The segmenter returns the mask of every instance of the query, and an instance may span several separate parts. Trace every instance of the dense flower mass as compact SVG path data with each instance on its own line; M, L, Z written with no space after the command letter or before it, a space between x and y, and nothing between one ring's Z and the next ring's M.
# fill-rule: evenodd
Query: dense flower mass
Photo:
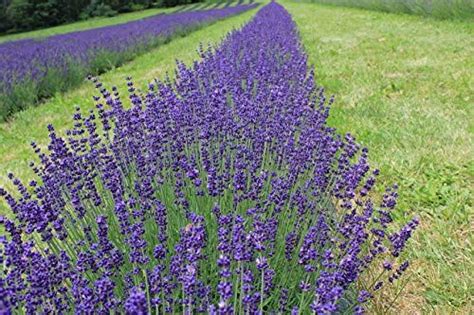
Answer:
M240 30L231 32L218 48L200 49L202 60L188 67L178 62L176 79L151 83L147 92L136 89L130 78L128 99L121 97L115 87L108 91L96 78L91 78L100 93L95 99L98 111L74 114L74 125L63 138L49 125L50 141L47 151L32 143L41 163L31 165L41 181L32 181L28 188L11 174L10 178L19 190L18 198L5 191L0 191L16 217L12 220L1 218L6 234L1 240L1 258L4 268L0 280L0 309L9 311L22 309L27 313L58 313L73 310L78 313L106 313L114 311L132 314L164 313L255 314L271 313L300 314L363 313L368 301L383 287L397 280L409 265L397 259L418 222L415 218L399 231L393 231L391 213L396 205L397 186L388 188L379 203L371 198L378 171L369 169L367 149L360 146L351 135L340 136L326 124L332 99L326 99L323 89L316 86L291 18L281 5L272 2L259 11L253 20Z

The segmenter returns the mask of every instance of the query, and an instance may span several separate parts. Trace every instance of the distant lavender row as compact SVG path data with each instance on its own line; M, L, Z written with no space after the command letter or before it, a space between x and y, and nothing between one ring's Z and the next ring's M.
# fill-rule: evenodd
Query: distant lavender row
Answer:
M0 240L0 258L5 267L0 276L0 311L20 310L29 313L68 313L185 314L363 314L371 298L400 278L410 264L399 257L418 222L415 217L400 229L392 226L392 212L396 205L397 186L389 187L380 198L372 198L379 170L370 169L367 149L362 147L349 135L342 136L326 124L332 99L326 99L323 88L317 87L290 15L279 4L271 3L257 13L254 19L241 30L232 32L216 50L201 50L202 60L188 67L179 62L176 80L151 83L147 92L137 92L132 81L128 82L129 98L121 97L117 89L108 90L96 79L92 79L101 95L95 97L97 112L75 112L74 124L63 138L49 125L50 144L47 151L32 143L41 163L31 165L41 181L31 181L28 186L9 174L19 193L18 199L4 190L0 191L15 215L15 220L0 218L6 234ZM394 297L379 296L389 305Z
M55 75L65 79L73 67L80 67L86 71L97 61L101 54L118 55L142 49L172 35L178 31L192 27L242 12L254 7L256 5L241 5L222 9L217 9L170 14L163 14L145 19L117 25L53 36L41 40L27 39L0 44L0 93L7 94L18 85L26 82L35 87L30 89L29 93L35 93L34 89L43 84L42 80L47 80L46 76L54 71L60 73ZM105 60L105 63L109 62L113 63L113 60ZM41 94L42 90L35 92Z
M3 43L0 47L0 68L1 82L7 85L25 78L38 79L42 77L49 68L64 68L70 60L86 64L98 52L104 50L115 52L122 52L141 44L145 44L157 37L172 35L177 29L211 21L248 10L250 6L244 5L221 9L180 13L170 15L163 14L145 19L112 26L52 36L42 40L29 39Z

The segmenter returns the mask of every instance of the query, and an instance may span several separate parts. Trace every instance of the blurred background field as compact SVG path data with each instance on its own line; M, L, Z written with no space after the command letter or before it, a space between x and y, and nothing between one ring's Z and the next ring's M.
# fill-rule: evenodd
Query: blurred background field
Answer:
M235 0L223 1L215 1L199 2L195 4L180 5L173 7L164 7L147 9L119 14L112 17L101 16L89 18L84 20L36 30L17 33L0 35L0 43L8 41L30 38L44 38L49 36L102 27L125 23L154 16L158 14L168 14L178 12L188 12L194 10L202 10L214 8L222 8L232 6L239 4L247 4L255 2L250 0L241 1Z
M0 43L3 42L28 38L43 38L49 36L90 29L124 23L149 17L163 13L171 12L175 8L155 8L157 9L152 9L140 11L121 14L114 17L98 17L57 26L36 30L0 36Z
M235 1L208 3L206 8L200 4L187 6L182 6L170 11L163 10L161 14L157 14L138 20L130 20L125 23L119 23L131 17L115 20L115 24L99 27L93 27L86 30L71 32L67 32L71 27L56 27L55 31L65 33L44 37L37 37L49 31L42 31L36 32L34 37L21 40L0 43L0 53L3 57L0 61L0 120L8 120L12 114L42 102L56 93L70 90L82 82L87 75L99 75L132 60L137 56L155 47L166 43L176 37L184 36L192 31L224 18L244 12L255 6Z

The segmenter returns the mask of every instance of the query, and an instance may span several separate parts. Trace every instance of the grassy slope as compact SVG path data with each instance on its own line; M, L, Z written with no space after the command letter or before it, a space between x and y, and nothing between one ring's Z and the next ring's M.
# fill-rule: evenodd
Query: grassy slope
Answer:
M381 168L384 183L398 182L400 186L399 222L416 213L422 216L422 228L416 232L415 240L410 242L408 256L416 261L411 269L413 275L405 297L399 300L397 310L403 314L428 313L448 314L459 313L466 314L473 309L474 281L473 223L472 184L474 177L473 117L474 59L474 37L473 24L441 21L345 8L284 1L285 5L297 23L306 49L315 68L319 84L325 86L329 93L337 95L330 123L343 132L351 132L370 149L371 162Z
M86 82L78 88L63 94L59 94L39 106L15 114L11 122L0 124L0 187L5 187L11 192L13 188L6 177L8 171L18 174L18 177L25 180L33 178L33 172L29 169L28 164L34 156L29 144L33 139L41 145L47 144L47 134L46 125L52 123L60 133L72 126L72 116L75 106L79 105L84 110L92 109L94 105L92 96L97 94L91 83ZM239 27L251 18L258 8L244 13L240 15L223 20L181 38L177 38L165 45L159 47L141 56L121 67L104 74L101 79L108 88L116 84L122 92L126 92L125 77L129 75L133 77L137 86L146 87L147 83L156 78L164 78L168 71L171 75L174 70L176 58L189 64L198 57L197 48L201 42L205 45L218 42L231 30ZM0 214L8 212L0 200Z

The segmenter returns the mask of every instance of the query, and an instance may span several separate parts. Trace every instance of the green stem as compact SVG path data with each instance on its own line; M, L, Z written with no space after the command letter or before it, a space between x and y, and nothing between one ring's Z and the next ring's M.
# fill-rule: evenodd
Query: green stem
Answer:
M300 296L300 301L298 309L298 314L302 314L302 310L301 312L303 305L304 297L304 293L306 292L302 292Z
M147 299L147 305L149 314L152 314L151 301L149 287L148 279L146 270L142 269L143 275L144 275L145 283L145 287Z
M243 287L243 268L241 268L240 273L240 279L241 283L240 288L240 299L238 300L239 314L241 309L242 308L241 303L244 296ZM245 311L244 309L244 313L245 315Z
M383 270L377 277L373 282L367 289L367 291L371 292L372 291L374 286L382 276L385 272L385 270ZM358 302L354 303L343 313L343 315L347 314L350 314L355 307L356 307L358 303L356 303Z
M183 291L182 289L183 297L182 309L183 315L187 314L186 313L186 305L184 301L185 299L184 285L183 287Z
M404 290L406 286L409 282L412 276L413 275L410 275L403 285L402 286L402 287L397 293L393 300L390 302L386 310L384 310L384 313L388 313L388 312L393 306Z
M302 308L303 308L305 292L303 290L300 296L299 310L298 308L299 315L300 314L302 314ZM309 279L309 275L307 275L305 280L305 284L307 283Z
M260 298L260 308L263 315L263 302L264 286L264 270L262 269L261 283Z
M234 313L237 314L237 304L238 298L237 300L239 284L241 282L241 278L237 277L236 286L234 292L234 303L233 305ZM240 260L237 264L237 268L240 269ZM242 275L242 272L239 273Z

